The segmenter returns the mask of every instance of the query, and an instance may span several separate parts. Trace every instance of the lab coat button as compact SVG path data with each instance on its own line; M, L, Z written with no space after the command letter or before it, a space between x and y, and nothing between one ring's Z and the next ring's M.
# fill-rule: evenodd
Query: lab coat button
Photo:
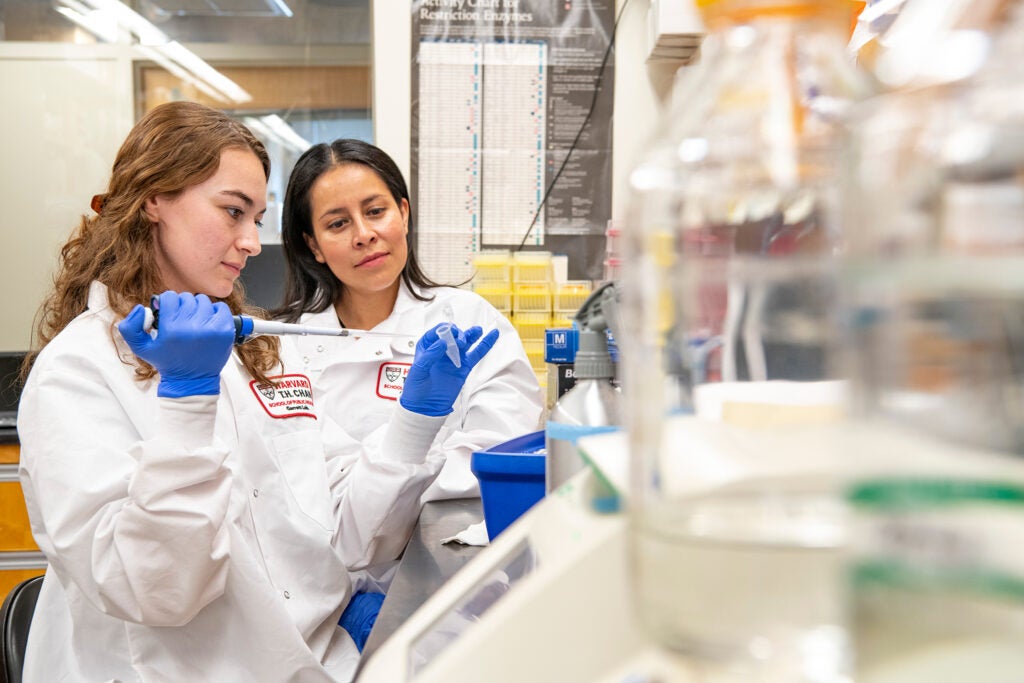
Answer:
M414 342L410 340L410 341L407 342L407 344L409 348L413 348L414 346Z
M310 364L309 363L309 358L307 357L303 357L303 363L306 365Z
M379 349L375 351L375 355L378 356L379 356L383 355L383 351Z
M322 353L324 351L324 347L323 345L319 345L315 348L317 348L317 351Z
M289 591L286 590L282 592L285 599L290 599L290 595Z
M253 495L254 497L258 497L259 496L259 492L258 488L254 488L253 491Z

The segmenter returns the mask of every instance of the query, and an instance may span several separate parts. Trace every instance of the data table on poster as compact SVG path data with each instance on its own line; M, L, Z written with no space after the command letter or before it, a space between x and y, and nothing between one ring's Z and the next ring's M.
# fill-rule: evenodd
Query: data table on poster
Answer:
M526 244L543 244L543 215L534 220L544 195L546 71L546 45L542 43L499 43L424 41L419 44L419 97L418 250L425 262L432 264L432 274L442 280L459 281L470 276L472 255L486 246L518 245L533 222Z

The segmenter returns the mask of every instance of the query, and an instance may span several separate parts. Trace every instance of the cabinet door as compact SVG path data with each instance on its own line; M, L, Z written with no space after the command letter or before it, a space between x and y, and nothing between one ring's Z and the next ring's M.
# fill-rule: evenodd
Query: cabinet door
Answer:
M0 465L5 464L11 464L16 465L19 461L20 450L18 444L0 444Z
M17 465L19 450L17 443L0 445L0 459L4 462L0 466L0 599L7 595L14 586L25 579L44 573L46 565L45 559L35 543L31 533L30 525L22 491L17 474Z
M31 577L41 575L45 573L45 567L41 568L29 569L16 569L6 570L0 569L0 599L5 596L20 582Z
M39 550L33 539L21 487L19 481L0 481L0 552Z

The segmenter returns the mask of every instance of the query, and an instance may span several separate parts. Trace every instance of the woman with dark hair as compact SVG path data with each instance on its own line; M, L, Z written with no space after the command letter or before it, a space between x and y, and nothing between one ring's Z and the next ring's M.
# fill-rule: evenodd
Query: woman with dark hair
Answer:
M348 571L397 558L419 514L421 495L443 465L428 450L468 373L494 342L497 332L452 329L459 353L457 368L433 329L420 339L400 406L376 443L362 443L343 433L317 404L308 379L287 361L287 352L270 336L236 345L233 314L246 311L238 278L248 259L261 251L257 230L265 210L269 160L262 144L246 128L220 111L194 103L174 102L154 108L135 125L116 156L109 185L63 248L53 290L44 304L19 410L20 476L34 537L49 563L35 610L24 666L25 681L348 681L359 658L357 645L337 623L352 594ZM152 293L160 292L157 325L146 324Z
M446 464L423 500L478 495L478 483L469 468L471 453L538 429L543 401L538 381L515 330L505 317L483 298L467 290L436 284L425 275L415 256L416 238L406 182L392 158L374 145L350 138L314 145L301 156L291 174L284 200L282 239L287 266L285 300L275 317L322 327L347 328L397 335L390 340L381 336L329 338L298 337L294 339L319 399L353 437L363 439L387 423L401 394L413 351L407 335L417 336L441 322L499 330L501 334L493 349L473 372L430 450L446 457Z

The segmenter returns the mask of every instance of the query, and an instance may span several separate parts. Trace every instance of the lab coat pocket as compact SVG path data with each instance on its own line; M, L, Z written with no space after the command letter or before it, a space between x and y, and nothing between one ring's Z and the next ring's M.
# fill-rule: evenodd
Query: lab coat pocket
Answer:
M330 490L327 477L326 464L320 430L314 429L279 435L272 440L272 453L278 468L283 474L294 504L299 510L325 530L333 533L334 527Z

